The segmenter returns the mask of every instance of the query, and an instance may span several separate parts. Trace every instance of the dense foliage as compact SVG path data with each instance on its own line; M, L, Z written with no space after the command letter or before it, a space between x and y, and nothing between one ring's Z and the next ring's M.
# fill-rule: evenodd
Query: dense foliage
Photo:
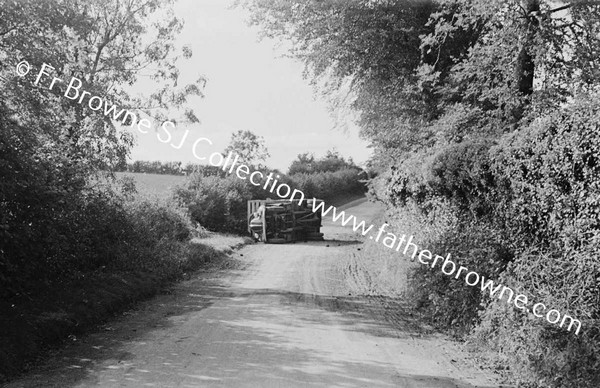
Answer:
M187 208L191 219L209 230L230 233L247 234L247 201L251 199L265 199L268 192L259 187L255 186L232 175L224 177L213 176L197 173L190 176L182 187L178 187L175 191L175 197L181 204Z
M231 134L230 142L223 152L224 155L232 153L238 157L240 162L246 164L258 164L264 162L270 155L265 144L264 138L255 134L248 130L239 130Z
M137 161L127 163L126 165L116 169L118 171L123 171L135 173L157 174L170 175L189 175L193 173L200 173L204 175L213 175L224 176L225 172L220 167L209 165L203 165L191 163L188 163L184 165L180 162L150 161Z
M213 174L211 169L206 169L194 173L188 177L185 184L175 190L175 196L181 205L186 207L192 220L213 231L244 234L247 232L247 201L251 199L280 199L276 194L264 189L264 185L256 186L245 180L239 178L234 174L225 176ZM304 155L299 155L299 160L293 162L290 168L307 172L299 172L289 175L280 174L276 171L268 171L261 167L253 167L253 170L260 171L266 176L270 173L279 175L278 184L287 184L292 190L297 189L302 191L307 199L314 197L330 202L342 197L346 198L353 195L360 196L365 192L366 188L359 175L360 170L351 163L347 162L339 154L330 152L327 156L316 161L312 158L304 165Z
M366 191L366 187L359 177L360 170L351 168L343 168L336 171L317 172L312 174L306 173L299 173L289 176L294 188L301 190L308 197L314 197L328 201L341 197L354 195L359 196Z
M307 153L299 154L295 160L293 160L288 170L288 175L292 175L300 173L311 174L325 172L333 172L344 169L355 169L360 172L360 168L355 165L351 158L348 161L335 150L329 150L324 157L318 158L316 159L313 154Z
M337 1L253 0L249 8L254 13L253 22L262 26L267 35L290 40L294 46L292 53L303 61L317 88L333 97L336 109L348 105L359 112L361 132L376 148L372 164L381 168L371 187L374 196L388 203L397 214L415 211L429 220L422 246L452 254L456 261L511 286L537 300L581 320L585 329L577 336L535 317L483 298L480 292L424 267L417 268L412 277L411 292L417 308L444 329L463 336L471 330L482 351L489 352L495 363L509 367L508 376L523 387L597 387L600 344L598 333L599 269L598 220L600 215L598 165L600 159L597 94L600 81L599 61L600 4L586 1L557 2L542 0L442 0L429 2L385 1Z
M511 233L516 257L503 276L506 280L548 305L582 320L583 332L578 339L572 334L520 314L507 314L502 326L491 325L501 308L495 304L488 308L478 333L484 344L491 344L506 353L516 353L514 367L518 369L524 381L531 382L529 368L545 384L566 387L596 386L600 384L600 377L597 372L600 365L600 262L598 258L600 227L600 189L599 172L600 142L599 131L600 107L597 96L592 95L562 110L546 115L518 133L506 136L489 152L493 162L493 172L497 179L497 203L500 226Z
M32 356L19 339L26 338L29 344L45 337L37 332L44 326L31 311L50 315L73 306L57 306L63 300L52 297L89 278L106 279L122 274L147 274L155 284L182 274L188 268L194 268L195 250L188 242L193 230L183 211L155 203L131 201L112 184L102 184L104 173L123 167L132 142L131 136L101 110L93 111L83 103L64 97L65 85L59 83L50 91L47 78L35 86L36 77L44 62L55 69L49 73L68 83L72 77L80 78L84 90L122 108L145 113L156 120L177 119L198 121L187 105L189 96L202 96L203 80L187 85L178 85L178 59L190 58L191 50L175 48L174 38L182 29L182 22L173 16L170 0L95 1L43 0L0 1L0 306L3 312L0 358L0 379L8 363L18 368L22 356ZM142 73L157 83L149 95L135 96L129 92ZM15 67L24 59L32 66L28 75L20 77L15 74ZM93 310L94 304L81 308ZM137 124L131 120L124 125Z

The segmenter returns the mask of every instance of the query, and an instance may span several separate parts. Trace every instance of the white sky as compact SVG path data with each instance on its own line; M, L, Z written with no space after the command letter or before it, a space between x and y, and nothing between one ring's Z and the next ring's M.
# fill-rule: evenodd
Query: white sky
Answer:
M192 130L180 150L176 150L168 144L159 142L155 134L137 134L137 144L132 151L131 160L157 160L201 163L192 154L193 142L200 137L209 138L215 145L198 147L198 152L207 155L225 148L233 131L248 129L264 138L271 157L266 163L270 167L286 170L290 163L299 153L312 152L318 157L334 147L345 157L351 157L358 163L366 162L371 152L368 143L358 138L358 129L350 123L346 132L334 128L334 121L328 111L326 102L322 99L316 100L312 89L302 77L302 64L291 59L281 57L281 50L277 51L272 41L258 41L258 31L246 25L247 16L242 9L229 9L230 0L179 0L175 7L176 14L185 20L185 26L177 45L190 45L194 56L180 67L182 81L197 79L201 73L208 79L204 99L194 99L192 106L202 123L186 127L179 127L172 143L179 144L186 128Z

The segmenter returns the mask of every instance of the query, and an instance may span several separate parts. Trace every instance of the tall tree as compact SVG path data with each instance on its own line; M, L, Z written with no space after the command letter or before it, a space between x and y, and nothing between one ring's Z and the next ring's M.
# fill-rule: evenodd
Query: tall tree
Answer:
M350 83L352 107L360 113L361 134L373 142L379 155L404 154L440 141L460 141L470 136L493 136L516 127L522 118L529 120L541 111L556 107L579 90L595 88L600 74L597 58L600 51L598 2L579 0L561 4L551 0L456 0L416 1L393 0L381 1L337 1L253 0L248 7L253 13L253 22L262 26L267 36L287 39L294 45L290 53L306 63L307 74L318 85L326 85L325 93L335 91Z
M249 130L239 130L232 134L229 144L222 153L227 154L231 152L235 155L239 156L239 160L244 163L252 165L257 163L264 162L270 155L265 144L264 138L262 136L258 136Z
M420 40L418 36L431 32L426 24L434 7L434 2L429 0L422 1L312 0L257 0L245 3L253 15L252 22L263 27L265 35L289 40L293 45L291 53L306 64L306 74L326 93L335 92L343 85L350 85L350 105L360 113L359 123L364 136L385 147L409 147L420 139L420 133L402 134L396 128L417 128L420 117L432 115L430 96L418 88L415 71L421 62Z
M529 113L535 114L556 106L582 89L593 88L599 81L597 56L600 51L600 43L597 38L600 31L599 3L592 1L577 1L560 5L553 1L537 0L488 1L478 0L444 0L438 13L434 14L430 23L435 26L434 32L424 38L424 42L437 49L450 45L448 38L478 25L482 26L481 32L463 56L455 58L447 79L437 84L437 93L443 95L445 103L459 102L488 111L491 118L497 119L508 128L515 128L516 122ZM422 70L430 77L435 76L435 68Z
M120 107L141 110L161 122L181 110L186 119L193 122L197 120L192 110L185 107L189 96L202 96L203 78L190 85L178 86L178 57L190 58L192 52L185 47L179 54L173 40L184 24L171 13L172 0L94 0L83 2L71 0L26 0L18 1L0 0L0 71L2 86L0 93L10 112L18 116L21 123L60 147L65 147L63 153L71 159L70 163L91 168L110 168L123 159L131 144L131 139L117 128L108 116L85 108L83 104L63 97L65 86L50 89L31 86L37 71L32 71L26 78L14 77L15 64L24 59L36 70L40 69L44 62L55 67L54 74L67 82L75 76L83 82L81 89L106 99ZM136 96L131 93L131 88L141 76L156 81L156 91L144 96Z
M122 163L132 144L132 138L101 111L93 111L77 101L64 97L65 85L58 85L49 91L48 82L35 86L36 75L45 62L54 67L53 75L68 83L74 76L82 81L81 89L124 108L144 110L159 120L185 108L188 96L201 94L202 82L182 86L177 86L177 49L173 41L183 24L171 15L172 0L0 0L0 177L0 278L2 301L5 295L17 295L27 289L28 283L21 281L25 275L33 284L52 278L51 271L72 271L69 263L87 260L98 251L98 246L85 236L95 227L86 211L102 208L119 212L110 195L93 187L99 180L91 178L102 169L111 169ZM158 91L141 97L133 96L130 88L138 78L147 76L156 81ZM15 74L16 65L23 60L30 62L31 70L27 76L19 77ZM184 50L182 56L189 57L192 52ZM194 119L193 112L188 111L188 119Z

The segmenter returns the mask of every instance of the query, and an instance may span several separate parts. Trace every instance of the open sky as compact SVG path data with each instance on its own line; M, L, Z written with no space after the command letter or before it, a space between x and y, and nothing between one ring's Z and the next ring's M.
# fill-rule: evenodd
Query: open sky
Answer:
M271 156L266 163L269 167L286 170L290 163L299 153L312 152L318 157L334 147L345 157L351 157L358 163L366 161L371 153L368 143L358 138L358 128L350 122L346 131L334 129L335 123L324 100L315 96L311 86L302 77L302 64L289 58L282 57L285 51L276 48L276 43L268 40L260 41L258 30L246 24L248 17L244 9L230 9L231 0L179 0L175 7L176 15L184 19L185 26L177 42L179 46L188 45L193 49L193 57L182 64L180 68L182 81L193 80L202 74L208 79L204 99L194 99L191 104L202 123L179 128L171 143L178 145L186 129L191 130L179 151L169 144L161 143L154 134L137 134L137 144L132 151L132 160L152 160L177 161L201 163L194 158L192 148L196 138L203 137L210 139L215 145L199 147L197 153L207 155L225 148L233 132L248 129L263 137Z

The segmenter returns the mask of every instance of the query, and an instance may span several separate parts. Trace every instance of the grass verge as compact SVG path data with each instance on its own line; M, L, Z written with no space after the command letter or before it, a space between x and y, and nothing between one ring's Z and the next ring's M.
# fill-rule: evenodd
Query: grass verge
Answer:
M130 308L136 303L151 297L175 282L190 276L194 271L207 268L214 268L228 261L227 254L252 240L245 238L212 234L204 239L196 238L189 242L185 242L184 251L186 256L177 271L164 272L137 270L122 272L98 271L64 283L40 285L39 289L25 298L9 305L4 301L0 302L0 310L2 314L0 321L0 382L6 381L24 371L44 357L45 351L57 346L70 338L81 334L93 327Z

